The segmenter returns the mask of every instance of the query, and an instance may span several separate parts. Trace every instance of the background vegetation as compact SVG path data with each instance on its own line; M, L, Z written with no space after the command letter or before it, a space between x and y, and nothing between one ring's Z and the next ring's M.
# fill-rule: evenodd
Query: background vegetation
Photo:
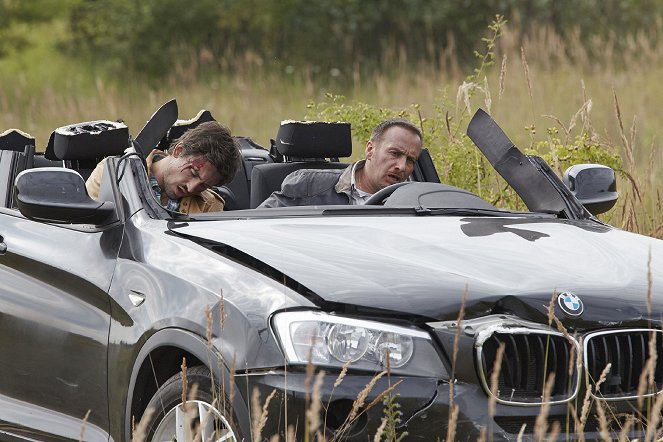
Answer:
M146 0L139 2L127 0L0 0L0 128L18 127L36 136L41 148L54 128L72 122L105 118L125 120L135 134L158 105L175 96L185 119L205 107L239 134L248 135L267 146L282 119L294 118L345 118L353 123L356 157L361 156L368 129L377 118L401 113L421 124L444 181L466 187L499 204L518 205L463 136L470 114L479 106L489 111L519 147L545 156L560 173L570 164L597 160L620 170L620 205L602 218L617 226L659 237L663 236L659 189L663 180L661 152L658 145L663 62L662 30L663 2L652 0L531 0L482 0L453 2L328 0ZM506 24L495 25L495 14L504 14Z

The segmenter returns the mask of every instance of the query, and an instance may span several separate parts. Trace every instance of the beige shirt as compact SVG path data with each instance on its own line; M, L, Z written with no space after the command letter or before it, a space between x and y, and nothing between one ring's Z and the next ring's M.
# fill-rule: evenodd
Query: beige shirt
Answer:
M222 197L214 192L209 190L205 190L199 194L188 196L181 199L179 209L180 213L189 214L222 211L225 203ZM86 188L88 193L93 199L98 199L100 186L107 159L102 159L97 165L86 182ZM155 149L148 156L146 160L148 175L149 175L155 154L165 156L168 154Z

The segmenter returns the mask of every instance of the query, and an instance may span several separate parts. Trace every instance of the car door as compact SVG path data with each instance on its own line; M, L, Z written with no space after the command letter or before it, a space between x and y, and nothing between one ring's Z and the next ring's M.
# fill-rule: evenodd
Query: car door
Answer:
M110 320L110 302L107 296L121 239L122 227L120 223L102 230L89 225L70 226L45 223L27 219L14 209L0 207L0 439L4 440L10 435L37 440L108 440L107 373L107 351Z
M475 144L494 168L516 192L521 198L530 211L539 212L555 213L565 218L574 219L587 219L590 214L549 167L542 158L536 156L523 154L506 135L493 119L483 109L478 109L475 113L467 128L467 135Z

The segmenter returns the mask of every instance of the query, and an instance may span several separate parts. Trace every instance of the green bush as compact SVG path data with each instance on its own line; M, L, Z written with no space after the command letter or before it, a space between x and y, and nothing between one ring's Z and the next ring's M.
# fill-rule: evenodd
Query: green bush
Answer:
M574 164L593 163L603 164L612 168L617 171L622 172L623 168L621 157L610 147L601 144L587 133L583 133L575 137L571 142L565 143L557 136L557 128L552 127L547 130L550 135L548 140L536 142L536 148L531 150L526 150L527 153L538 155L545 159L557 173L561 175L567 168Z
M495 61L494 49L505 21L502 16L497 15L488 27L489 35L481 39L485 47L483 52L474 51L479 64L459 87L457 103L451 102L446 93L433 105L433 114L429 117L422 115L419 104L412 104L409 109L397 110L380 108L361 102L347 103L345 97L328 94L325 101L309 104L307 118L325 121L344 121L352 124L354 138L362 146L368 139L373 128L384 119L395 117L404 118L419 126L424 138L424 146L430 153L442 182L454 186L469 190L494 205L515 210L526 210L525 204L497 173L465 133L471 117L471 102L476 101L478 93L484 94L484 104L490 114L490 94L487 84L480 82L485 72ZM525 153L543 157L560 176L571 164L596 163L607 165L618 171L623 171L621 159L612 147L600 144L590 124L583 124L579 134L570 141L561 141L558 127L548 128L548 139L531 143L533 148L525 149ZM572 133L558 121L568 140ZM536 129L529 125L528 130L533 138L536 134ZM586 113L583 118L588 119Z
M397 110L377 107L361 102L349 103L344 97L328 95L326 100L308 105L307 119L329 121L343 121L351 123L355 147L364 146L374 126L384 119L395 117L405 118L420 127L424 136L424 145L430 152L442 182L471 191L486 200L501 207L517 210L526 210L520 199L497 173L465 134L470 115L464 110L457 111L448 104L440 103L436 106L432 116L426 117L421 114L419 106L413 105L408 109ZM523 149L525 153L543 157L560 176L572 164L595 163L607 165L618 171L623 170L621 158L612 148L598 143L592 134L582 133L569 142L565 143L555 136L557 129L552 127L548 132L551 136L546 140L536 142L533 149ZM354 156L361 157L360 152L355 148Z

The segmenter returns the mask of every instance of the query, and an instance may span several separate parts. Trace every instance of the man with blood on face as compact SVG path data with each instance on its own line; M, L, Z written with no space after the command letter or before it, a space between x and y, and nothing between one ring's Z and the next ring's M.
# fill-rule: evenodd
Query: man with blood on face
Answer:
M221 211L224 207L224 201L211 187L222 185L232 180L238 167L241 156L236 142L232 137L228 129L215 121L202 123L187 131L172 143L166 152L155 149L146 158L148 176L154 194L161 205L169 210L190 214L195 213ZM106 160L102 160L85 183L90 197L98 198L100 183Z
M340 205L344 204L357 205L363 204L369 197L384 187L407 180L412 173L423 148L422 134L418 127L403 119L389 119L377 125L373 130L365 149L365 159L348 166L345 170L333 169L301 169L290 174L284 179L280 191L273 192L259 207L276 207L310 205Z

